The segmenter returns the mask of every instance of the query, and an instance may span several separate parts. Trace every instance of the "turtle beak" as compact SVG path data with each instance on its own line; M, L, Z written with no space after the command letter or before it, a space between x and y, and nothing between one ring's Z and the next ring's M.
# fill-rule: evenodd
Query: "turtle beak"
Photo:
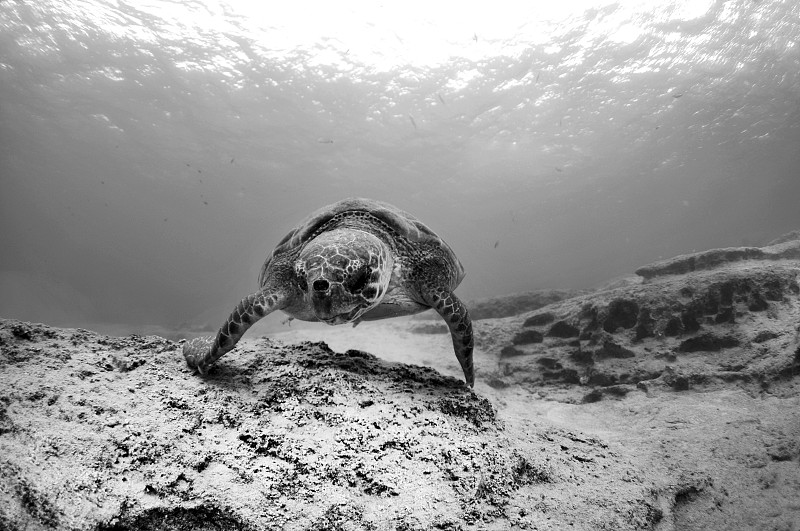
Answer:
M363 313L363 309L359 307L356 307L349 312L336 315L330 318L326 319L320 318L320 320L326 324L331 325L337 325L344 324L352 322L358 318Z
M313 282L310 294L312 308L316 316L321 320L325 321L333 316L333 299L332 292L333 288L327 280L319 279Z
M318 320L330 325L344 324L353 321L363 313L363 308L357 305L353 308L352 297L341 284L321 279L317 279L312 283L309 295L313 311Z
M324 279L317 279L312 284L310 294L311 304L314 313L319 320L332 325L345 323L348 316L342 312L342 308L338 307L335 301L347 300L347 296L341 284L336 283L332 283Z

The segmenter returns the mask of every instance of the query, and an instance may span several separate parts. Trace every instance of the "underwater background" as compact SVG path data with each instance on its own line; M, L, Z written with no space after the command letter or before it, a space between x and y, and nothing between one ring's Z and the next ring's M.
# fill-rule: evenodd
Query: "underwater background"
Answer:
M458 296L469 299L537 289L591 287L659 259L713 247L760 245L800 226L800 3L793 0L736 0L634 1L488 2L470 8L454 2L317 2L290 6L267 2L2 0L0 14L0 316L105 331L141 331L154 324L172 331L220 324L240 298L254 291L261 264L284 234L314 209L352 195L387 201L419 217L450 244L468 271Z

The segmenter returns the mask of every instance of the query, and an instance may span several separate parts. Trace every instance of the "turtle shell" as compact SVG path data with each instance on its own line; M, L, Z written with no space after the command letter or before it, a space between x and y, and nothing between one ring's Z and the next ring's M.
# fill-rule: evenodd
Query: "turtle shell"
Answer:
M463 278L465 273L462 265L448 244L422 222L412 215L388 203L365 198L348 198L336 203L322 207L304 219L280 241L262 267L258 285L263 286L270 266L275 257L292 251L299 250L308 242L322 232L324 226L336 216L345 213L352 213L357 216L359 212L363 212L382 222L390 229L410 242L438 246L450 257L458 272L457 285Z

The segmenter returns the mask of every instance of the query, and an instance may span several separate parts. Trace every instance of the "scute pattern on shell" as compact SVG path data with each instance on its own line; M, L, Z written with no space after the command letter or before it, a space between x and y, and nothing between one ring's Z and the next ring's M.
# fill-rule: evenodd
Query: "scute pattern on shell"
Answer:
M458 269L458 282L463 278L464 270L451 248L427 226L412 215L387 203L363 198L349 198L320 208L302 221L280 241L262 267L259 279L259 285L263 285L267 273L274 258L283 254L300 250L305 244L321 233L337 226L341 220L362 218L366 225L380 224L386 233L393 235L396 240L405 239L412 247L416 244L434 245L444 250ZM403 255L405 242L394 241L396 250Z

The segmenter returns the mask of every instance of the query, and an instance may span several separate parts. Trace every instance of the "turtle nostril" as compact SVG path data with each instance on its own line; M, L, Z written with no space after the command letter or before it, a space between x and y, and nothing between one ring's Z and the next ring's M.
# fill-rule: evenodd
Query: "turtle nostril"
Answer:
M325 291L329 288L329 284L327 280L322 279L318 279L313 282L312 286L314 291L320 292L324 292Z

